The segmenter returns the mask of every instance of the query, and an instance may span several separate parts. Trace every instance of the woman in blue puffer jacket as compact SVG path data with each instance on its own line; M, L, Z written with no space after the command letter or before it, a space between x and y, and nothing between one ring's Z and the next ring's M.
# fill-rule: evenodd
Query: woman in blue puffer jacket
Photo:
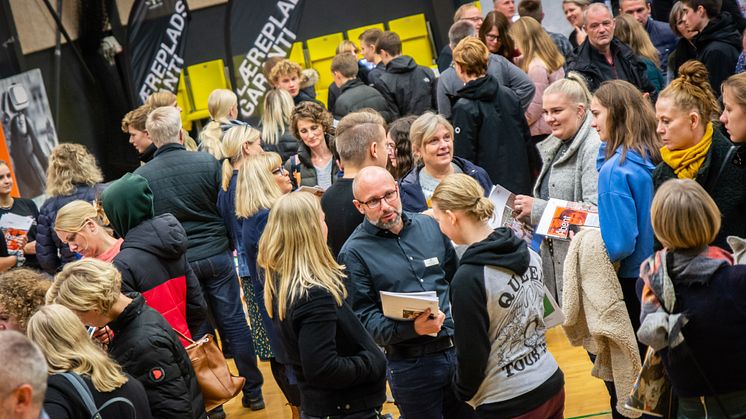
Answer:
M64 244L60 241L54 231L54 223L58 210L68 203L74 200L95 201L100 193L104 188L101 184L103 177L94 157L84 145L69 143L62 143L52 150L47 171L46 192L47 198L41 207L38 219L36 242L36 248L37 260L42 269L52 276L65 264L77 259L76 255Z

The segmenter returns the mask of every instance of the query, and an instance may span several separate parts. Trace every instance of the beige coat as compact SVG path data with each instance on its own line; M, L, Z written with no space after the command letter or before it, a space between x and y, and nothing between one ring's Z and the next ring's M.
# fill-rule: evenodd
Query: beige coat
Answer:
M543 161L543 166L534 189L534 197L539 196L541 182L545 176L549 176L549 197L569 201L586 203L593 207L597 206L597 196L598 174L596 163L600 145L600 140L596 130L590 126L591 118L589 112L585 120L567 151L552 164L550 169L550 164L560 148L563 141L554 136L549 137L537 145ZM570 242L558 240L545 240L541 246L541 251L545 283L557 301L562 305L562 285L563 263ZM547 201L535 198L531 214L531 225L537 225L547 205Z
M608 258L607 253L600 231L596 229L587 229L577 234L570 244L565 262L563 308L566 319L563 328L572 345L584 347L587 351L597 355L591 375L601 379L614 382L618 399L617 410L624 416L632 418L639 417L640 413L624 408L623 404L630 392L641 368L641 363L635 334L629 319L621 288L614 268Z

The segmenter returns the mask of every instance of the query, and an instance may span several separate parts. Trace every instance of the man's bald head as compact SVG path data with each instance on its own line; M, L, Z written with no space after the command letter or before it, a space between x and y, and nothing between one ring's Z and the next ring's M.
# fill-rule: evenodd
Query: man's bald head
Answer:
M356 176L353 181L353 194L356 199L360 201L367 201L367 196L372 186L379 186L383 184L391 185L395 185L396 182L392 175L385 169L377 166L370 166L362 169Z

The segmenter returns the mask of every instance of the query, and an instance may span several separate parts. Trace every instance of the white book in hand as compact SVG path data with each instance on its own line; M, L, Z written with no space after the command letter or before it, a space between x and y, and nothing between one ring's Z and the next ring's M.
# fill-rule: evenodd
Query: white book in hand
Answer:
M439 307L437 295L435 291L431 291L403 293L380 291L381 300L383 312L386 317L397 320L413 320L416 318L429 307L434 316L438 313Z

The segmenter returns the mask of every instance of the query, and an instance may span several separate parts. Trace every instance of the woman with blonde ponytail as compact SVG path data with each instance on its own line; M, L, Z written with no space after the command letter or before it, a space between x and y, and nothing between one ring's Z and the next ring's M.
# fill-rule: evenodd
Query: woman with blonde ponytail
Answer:
M310 193L298 192L281 197L275 202L259 245L259 263L266 271L265 301L267 310L279 335L290 365L296 373L301 394L302 417L338 417L368 419L380 418L380 409L386 398L385 389L386 358L345 301L346 295L343 267L335 261L326 243L327 230L319 200Z
M116 397L124 397L132 403L132 407L123 402L114 402L100 412L104 418L127 417L150 418L151 414L146 393L142 384L123 372L121 367L106 354L88 335L85 328L78 318L70 309L58 304L43 306L29 319L27 333L30 339L36 343L42 351L47 361L49 372L48 385L44 400L44 410L51 418L74 418L91 417L82 400L73 386L61 373L74 373L81 377L90 391L97 407Z
M564 408L564 376L553 356L546 348L544 317L544 284L540 257L508 228L492 229L488 222L494 214L494 206L476 180L464 174L453 174L445 178L436 188L432 197L433 212L442 232L457 244L469 246L460 259L459 267L450 283L451 307L455 332L454 341L458 362L455 386L476 410L478 417L523 417L562 418ZM492 401L498 393L500 402Z
M709 193L722 213L722 225L712 245L728 249L726 238L731 235L742 237L746 236L746 174L744 168L731 164L736 154L736 149L720 129L718 120L720 107L708 81L708 72L704 65L698 61L691 60L683 64L679 69L679 77L673 80L669 86L660 93L656 106L657 130L661 137L664 146L660 149L663 161L658 165L653 174L654 186L656 190L667 180L674 178L695 180Z
M223 168L222 188L219 192L217 203L218 210L222 217L237 256L238 273L250 319L253 343L257 354L261 360L266 360L272 357L272 353L262 318L259 304L254 297L251 284L252 274L246 248L242 236L244 217L238 217L236 210L236 191L239 173L239 169L247 159L264 153L261 146L260 132L248 126L235 126L227 131L223 139L222 150L225 159L222 164ZM261 158L272 160L273 154Z
M208 110L211 120L203 129L200 133L198 149L209 153L219 160L223 158L221 147L221 143L224 132L231 127L242 123L235 120L238 115L238 105L237 96L232 91L225 89L216 89L208 96Z

